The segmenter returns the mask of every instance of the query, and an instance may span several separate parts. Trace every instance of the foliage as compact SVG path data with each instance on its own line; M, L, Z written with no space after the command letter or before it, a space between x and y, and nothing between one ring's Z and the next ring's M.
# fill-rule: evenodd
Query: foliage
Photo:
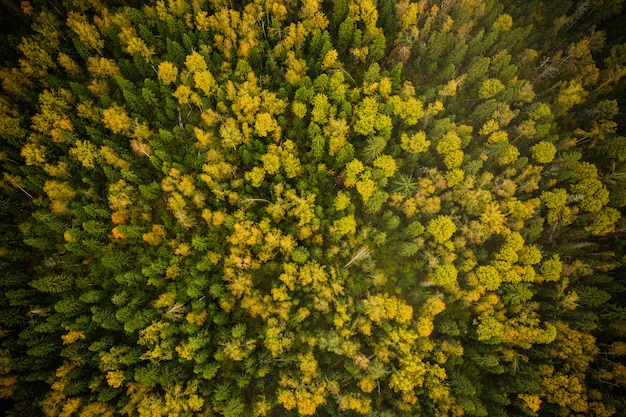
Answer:
M31 1L3 3L16 17L0 35L4 59L0 72L0 215L0 405L9 416L375 415L386 416L517 416L616 415L625 408L626 355L625 254L626 161L623 106L626 55L618 33L621 2L392 1L146 1Z

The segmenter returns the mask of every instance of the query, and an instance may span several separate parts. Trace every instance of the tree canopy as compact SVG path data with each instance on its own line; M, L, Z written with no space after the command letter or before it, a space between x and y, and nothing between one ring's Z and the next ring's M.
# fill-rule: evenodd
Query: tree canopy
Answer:
M443 416L618 416L626 407L626 216L626 142L625 135L626 42L621 0L556 1L301 0L195 1L33 0L3 3L0 78L0 406L8 416Z

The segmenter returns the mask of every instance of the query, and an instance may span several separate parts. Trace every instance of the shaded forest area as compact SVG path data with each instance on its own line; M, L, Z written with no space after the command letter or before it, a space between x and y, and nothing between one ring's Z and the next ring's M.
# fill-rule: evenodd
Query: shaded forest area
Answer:
M621 0L544 1L450 0L309 0L3 1L0 19L0 165L0 408L9 416L414 416L618 416L626 410L626 252L624 247L626 194L626 40Z

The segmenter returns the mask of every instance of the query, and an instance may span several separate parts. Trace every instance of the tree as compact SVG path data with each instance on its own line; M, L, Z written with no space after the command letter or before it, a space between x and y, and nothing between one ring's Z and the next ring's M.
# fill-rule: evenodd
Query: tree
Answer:
M178 70L174 64L168 61L164 61L159 64L158 69L158 77L164 84L168 85L172 83L176 82L178 75Z
M480 266L475 272L478 280L487 290L492 291L496 290L500 287L501 279L499 271L495 267L488 265L490 266Z
M505 89L505 87L499 79L491 78L486 80L482 83L478 93L479 98L485 99L489 99L495 97L499 93Z
M389 102L391 105L393 114L396 115L408 125L411 126L415 125L425 114L423 107L423 103L415 98L412 94L410 94L405 100L400 96L395 95L389 98Z
M436 285L443 286L450 285L456 282L457 278L457 270L455 266L451 264L446 265L439 265L433 273L433 280Z
M448 241L456 231L457 227L449 216L441 215L435 218L428 223L426 230L433 238L436 242L442 244Z
M504 326L490 313L485 312L480 315L474 323L477 327L476 330L477 336L479 341L489 344L499 344L504 334Z
M563 265L558 255L553 255L552 259L545 260L541 265L540 271L544 279L548 281L556 281L560 279Z
M76 12L68 12L67 24L76 35L84 47L88 50L94 50L98 53L101 53L104 46L104 41L100 36L96 27L88 22L87 17Z
M358 107L356 113L358 120L354 126L354 131L359 134L366 135L372 134L376 131L380 131L386 128L391 128L391 119L386 115L378 113L378 103L373 97L366 97Z
M513 20L511 16L507 14L503 14L498 17L498 19L494 22L493 27L493 29L501 31L505 31L505 32L510 30L513 24Z
M125 134L130 132L131 126L131 120L124 109L119 106L113 106L102 111L103 120L103 124L114 133L121 133Z
M537 162L545 164L552 162L556 153L557 149L551 142L542 141L531 147L531 152L533 157Z
M365 174L361 175L359 180L356 181L356 190L361 196L364 203L367 203L370 198L376 190L376 183L370 177L368 170Z
M586 178L572 186L571 192L584 196L579 205L581 209L591 212L599 212L603 206L609 202L609 192L599 180L594 178Z
M408 135L403 133L401 137L401 145L402 149L409 153L416 154L421 153L427 150L430 144L430 141L426 140L426 136L425 132L416 132L413 136L409 137Z
M570 110L574 106L584 102L588 94L579 81L571 80L567 83L562 83L556 102L558 106L558 111L563 114Z
M203 92L205 96L210 97L214 93L217 88L217 83L213 75L210 71L205 70L205 71L196 72L194 75L194 81L196 88L198 88Z

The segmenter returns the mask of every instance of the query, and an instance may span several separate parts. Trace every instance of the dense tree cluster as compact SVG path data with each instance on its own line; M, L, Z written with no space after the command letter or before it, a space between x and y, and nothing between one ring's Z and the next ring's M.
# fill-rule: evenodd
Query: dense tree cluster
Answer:
M10 33L2 33L3 64L0 68L0 189L0 407L10 416L432 416L616 416L626 408L626 249L626 143L622 100L626 84L626 40L620 33L622 0L549 1L397 0L158 0L145 2L110 0L31 0L14 7Z

